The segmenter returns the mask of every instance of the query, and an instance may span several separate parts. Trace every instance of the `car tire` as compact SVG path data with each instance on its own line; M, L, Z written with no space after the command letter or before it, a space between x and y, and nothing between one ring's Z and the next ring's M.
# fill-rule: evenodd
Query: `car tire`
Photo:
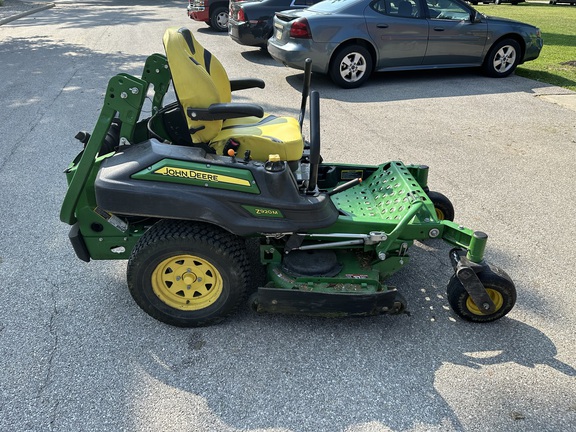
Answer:
M225 7L218 7L210 14L210 27L219 32L224 32L228 31L228 9Z
M331 62L329 70L329 74L333 82L339 86L347 89L360 87L368 80L372 72L373 62L372 57L368 50L362 46L358 45L348 45L339 49L334 55Z
M504 39L493 45L485 59L483 67L485 72L488 76L500 78L506 77L513 73L519 63L521 54L521 49L519 43L512 39Z

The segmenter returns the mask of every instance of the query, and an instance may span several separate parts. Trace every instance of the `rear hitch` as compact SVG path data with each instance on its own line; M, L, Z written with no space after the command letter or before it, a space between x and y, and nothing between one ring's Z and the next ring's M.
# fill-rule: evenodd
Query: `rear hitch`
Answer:
M488 265L484 261L477 263L470 261L466 256L466 251L458 248L454 248L449 253L450 259L456 276L470 296L475 305L485 314L495 313L496 307L485 288L478 277L478 273L488 269Z

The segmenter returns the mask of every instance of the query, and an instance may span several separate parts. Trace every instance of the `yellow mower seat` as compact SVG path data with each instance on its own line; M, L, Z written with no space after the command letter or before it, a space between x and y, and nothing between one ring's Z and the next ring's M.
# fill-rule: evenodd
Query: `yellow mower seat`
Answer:
M278 154L284 161L295 161L301 158L304 144L298 120L291 117L282 117L266 114L261 118L249 115L236 118L194 120L188 115L189 111L208 109L212 104L225 104L231 102L231 84L225 70L219 61L194 38L190 30L183 28L168 28L164 35L163 41L175 91L187 121L193 143L198 144L202 143L207 144L219 154L224 154L230 139L239 144L236 150L240 156L250 149L252 159L266 161L270 154Z

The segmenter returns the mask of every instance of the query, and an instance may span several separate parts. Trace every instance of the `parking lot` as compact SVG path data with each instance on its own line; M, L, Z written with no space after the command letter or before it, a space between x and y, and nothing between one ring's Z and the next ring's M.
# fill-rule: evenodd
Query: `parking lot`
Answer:
M430 187L447 195L455 205L457 223L488 233L487 260L505 269L516 283L518 303L508 316L487 326L463 322L449 308L444 289L453 271L448 259L449 247L441 242L418 243L411 250L411 263L390 280L407 298L409 314L358 319L329 319L253 314L247 304L221 325L195 329L173 328L154 320L138 308L127 291L124 261L78 261L68 241L68 226L59 221L60 206L66 190L64 170L82 147L73 137L80 130L92 130L99 113L108 79L119 71L139 75L147 55L163 51L162 36L167 26L188 26L202 44L221 60L231 77L261 77L267 88L237 92L235 101L260 103L267 112L298 116L302 73L276 64L265 52L240 46L231 39L187 18L185 1L55 2L57 6L0 26L0 363L0 431L315 431L370 432L409 431L576 431L576 302L574 270L576 139L576 110L570 101L576 93L516 76L501 80L486 78L476 71L454 71L378 74L362 89L344 91L334 86L327 77L313 76L312 85L321 94L322 154L325 160L355 163L377 163L393 160L430 165Z

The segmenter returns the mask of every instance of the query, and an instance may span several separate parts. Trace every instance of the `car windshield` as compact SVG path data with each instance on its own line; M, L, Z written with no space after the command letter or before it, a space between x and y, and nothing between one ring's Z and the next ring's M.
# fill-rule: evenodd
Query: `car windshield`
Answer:
M324 0L308 8L308 10L319 12L336 12L354 3L358 2L358 0Z

